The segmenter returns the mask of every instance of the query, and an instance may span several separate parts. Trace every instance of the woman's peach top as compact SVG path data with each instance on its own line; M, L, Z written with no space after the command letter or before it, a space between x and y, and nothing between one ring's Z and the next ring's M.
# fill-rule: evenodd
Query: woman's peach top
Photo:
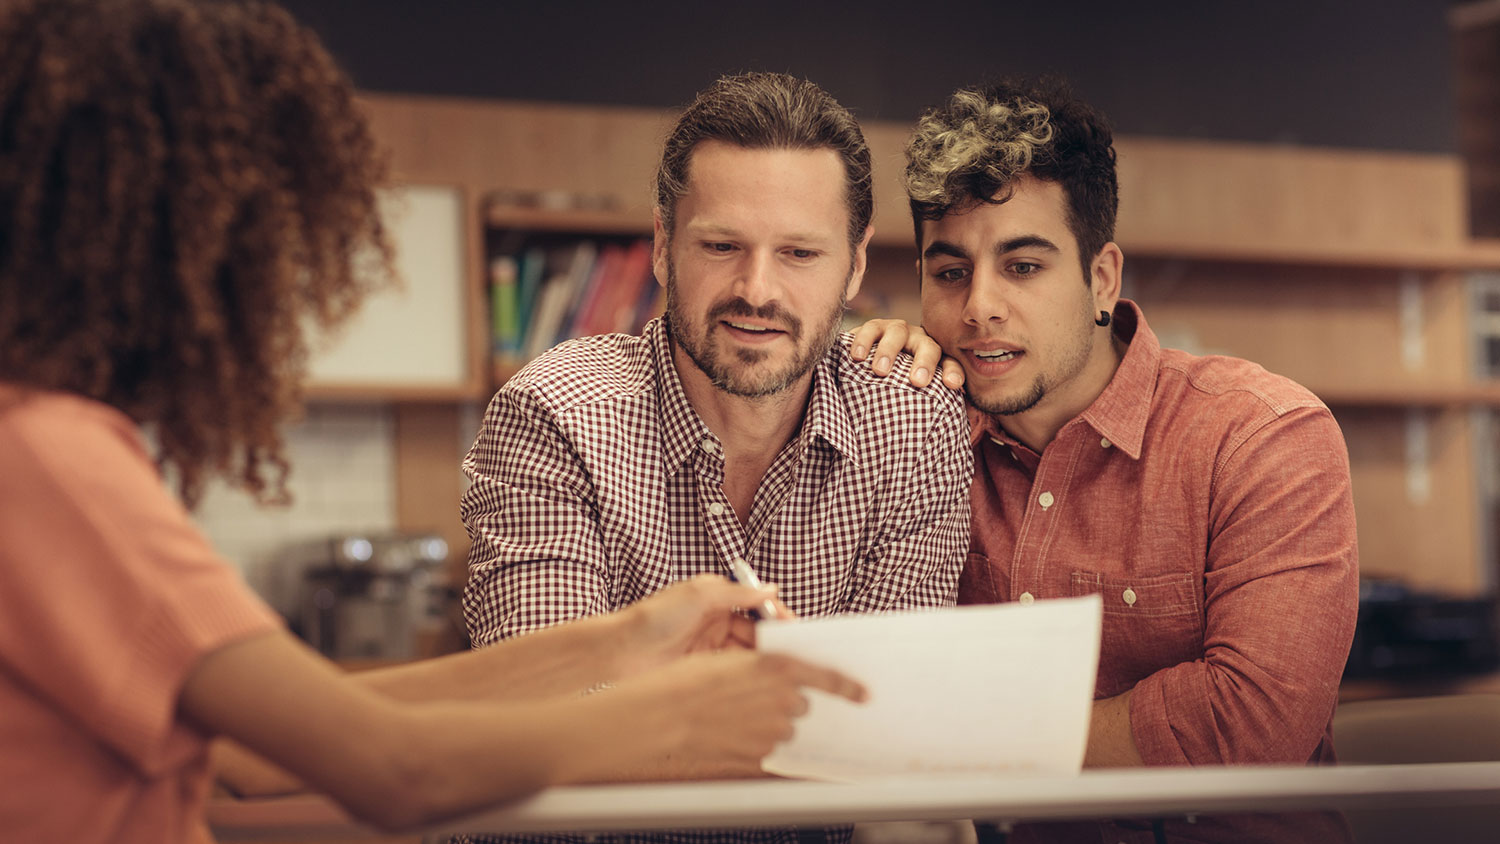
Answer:
M232 642L277 629L280 622L209 545L163 482L134 423L111 407L69 394L29 391L0 383L0 784L0 836L8 841L127 842L197 842L210 840L202 818L210 781L206 755L208 737L181 720L176 701L185 678L203 656Z

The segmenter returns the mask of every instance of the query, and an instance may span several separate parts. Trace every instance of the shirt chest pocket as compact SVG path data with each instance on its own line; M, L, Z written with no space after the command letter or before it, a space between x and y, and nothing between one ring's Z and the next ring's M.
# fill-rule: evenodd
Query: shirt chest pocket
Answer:
M1103 628L1096 696L1107 697L1121 693L1156 671L1177 664L1202 659L1204 650L1201 577L1191 572L1139 577L1126 577L1076 570L1071 575L1071 595L1076 596L1099 594L1103 601Z

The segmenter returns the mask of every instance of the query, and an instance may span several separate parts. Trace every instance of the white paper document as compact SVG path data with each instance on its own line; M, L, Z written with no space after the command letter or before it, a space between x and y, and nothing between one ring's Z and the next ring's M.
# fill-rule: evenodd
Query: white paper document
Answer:
M925 611L840 616L758 624L758 649L787 654L841 671L867 686L871 698L862 705L809 689L810 709L796 724L796 736L773 751L762 763L765 771L784 776L852 781L915 773L1004 772L1078 773L1082 766L1095 684L1101 630L1102 600L1097 596Z

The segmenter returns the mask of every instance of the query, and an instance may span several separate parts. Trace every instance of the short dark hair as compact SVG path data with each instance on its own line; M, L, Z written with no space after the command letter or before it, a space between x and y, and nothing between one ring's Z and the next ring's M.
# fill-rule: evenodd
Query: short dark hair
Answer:
M905 181L919 247L923 221L940 219L949 213L981 202L996 204L1007 201L1017 179L1027 174L1062 185L1067 198L1068 225L1078 243L1087 283L1091 261L1113 238L1119 197L1111 127L1100 113L1073 95L1066 84L1056 79L1026 83L1010 81L956 91L945 105L924 113L907 144Z
M828 93L811 82L781 73L748 73L720 78L696 97L679 118L667 138L655 182L657 202L668 235L672 232L676 202L686 190L692 153L699 143L709 140L725 141L748 149L831 149L837 153L845 170L850 244L859 243L874 213L869 148L854 116Z

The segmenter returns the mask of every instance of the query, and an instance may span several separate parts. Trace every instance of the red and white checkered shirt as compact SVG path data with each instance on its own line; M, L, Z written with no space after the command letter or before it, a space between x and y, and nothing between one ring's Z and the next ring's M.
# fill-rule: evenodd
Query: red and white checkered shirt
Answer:
M910 386L903 371L881 378L847 356L848 334L815 367L809 404L800 431L778 454L760 485L745 528L723 492L724 464L720 442L689 404L673 363L664 325L657 319L639 337L615 334L569 341L544 354L505 384L488 406L481 432L462 465L472 481L460 509L473 543L464 604L469 633L477 646L585 615L617 610L670 584L704 572L729 575L729 561L740 556L801 616L953 605L968 542L972 461L963 401L939 383L921 390Z
M741 525L722 489L724 466L721 444L690 405L676 372L664 326L659 318L646 326L642 336L608 335L569 341L544 354L507 382L488 406L481 432L462 465L473 483L462 499L461 513L473 542L464 604L468 629L476 647L577 617L619 609L676 581L707 572L729 575L729 561L740 556L801 616L953 605L968 545L972 460L962 399L940 384L917 390L907 383L905 356L892 376L878 377L848 357L849 335L844 335L814 370L810 400L800 431L779 453L759 486L746 527ZM712 842L798 842L798 830L783 828L596 837L589 840ZM829 841L848 841L849 828L827 830Z

